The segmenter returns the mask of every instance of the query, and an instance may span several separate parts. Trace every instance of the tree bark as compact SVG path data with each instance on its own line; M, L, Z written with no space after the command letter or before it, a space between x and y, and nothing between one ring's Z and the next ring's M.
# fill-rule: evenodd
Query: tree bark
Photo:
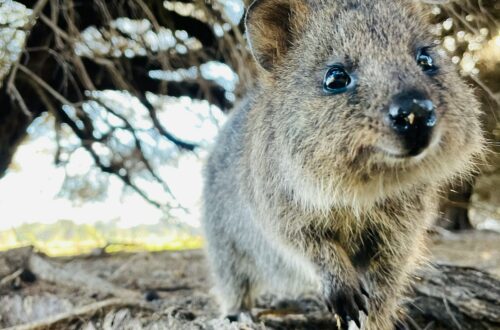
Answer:
M421 325L435 324L433 329L454 329L473 330L500 329L500 281L487 273L477 269L450 265L435 265L434 269L421 273L414 286L415 298L408 306L410 310L410 316Z

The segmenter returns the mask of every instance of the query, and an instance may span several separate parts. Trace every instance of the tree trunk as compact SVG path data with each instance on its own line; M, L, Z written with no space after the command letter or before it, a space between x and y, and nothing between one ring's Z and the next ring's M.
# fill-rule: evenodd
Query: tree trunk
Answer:
M25 114L17 107L13 105L13 101L9 98L5 92L5 87L0 90L0 179L5 173L19 144L26 134L26 129L31 122L31 118Z

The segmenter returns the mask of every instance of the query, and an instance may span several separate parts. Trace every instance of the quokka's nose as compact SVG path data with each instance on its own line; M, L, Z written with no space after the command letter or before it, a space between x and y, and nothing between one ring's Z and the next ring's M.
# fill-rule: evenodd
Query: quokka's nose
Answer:
M401 93L395 96L392 103L389 108L389 112L388 116L390 124L395 131L403 140L404 145L407 151L407 156L416 156L428 146L432 135L432 130L436 123L436 117L434 104L421 93L414 91L410 91Z

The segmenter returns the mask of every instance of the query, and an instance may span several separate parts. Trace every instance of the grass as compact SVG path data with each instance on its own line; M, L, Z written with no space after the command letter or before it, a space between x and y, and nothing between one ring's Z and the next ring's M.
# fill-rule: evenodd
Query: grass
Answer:
M37 223L27 224L7 230L0 231L0 251L28 245L32 245L38 250L50 256L67 256L91 253L97 249L103 249L108 253L128 251L126 252L195 249L202 247L203 241L200 234L189 228L184 228L172 225L146 225L129 228L120 228L114 222L108 223L97 223L93 225L79 225L65 219L54 224L43 224Z

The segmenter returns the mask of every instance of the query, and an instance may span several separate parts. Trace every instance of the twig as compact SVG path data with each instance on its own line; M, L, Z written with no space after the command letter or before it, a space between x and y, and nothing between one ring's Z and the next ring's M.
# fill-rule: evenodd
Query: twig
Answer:
M36 18L41 12L45 6L47 4L48 0L38 0L38 1L35 5L32 10L32 17L36 19ZM36 20L33 20L32 24L34 25L34 21Z
M433 320L432 322L431 322L428 324L426 326L423 330L431 330L435 323Z
M56 99L63 104L72 105L74 105L74 103L70 101L54 89L42 79L25 66L20 64L18 69L27 75L31 78L39 85L48 92Z
M453 322L457 328L459 330L463 329L462 328L462 327L455 317L455 316L451 311L447 301L446 297L443 296L442 298L444 303L444 305L448 314L451 318Z
M17 270L11 274L4 277L0 280L0 288L4 287L5 285L9 283L20 275L23 271L23 269L19 269Z
M63 30L53 23L50 18L49 18L43 14L41 14L40 17L41 20L49 27L53 30L55 34L61 37L67 41L68 42L73 43L73 41L71 37Z
M98 292L104 294L112 295L116 297L131 299L140 299L141 295L138 292L118 287L111 283L103 279L88 274L69 271L62 267L52 264L45 260L37 254L31 254L29 261L29 269L40 278L46 281L72 287L79 289L86 289L90 291Z
M176 144L179 148L190 151L193 151L198 145L194 143L189 143L178 139L167 131L160 122L157 116L155 109L146 97L140 98L141 103L145 106L149 113L151 119L153 123L156 128L160 133L162 135L169 140Z
M83 317L84 316L93 314L105 308L116 307L135 306L144 309L155 311L154 307L151 305L139 300L114 298L86 305L65 313L61 313L42 320L8 328L3 330L25 330L48 329L53 328L57 323Z
M22 96L15 85L13 84L9 87L11 88L7 87L9 91L17 102L22 112L28 119L32 119L33 117L32 113L29 110Z

